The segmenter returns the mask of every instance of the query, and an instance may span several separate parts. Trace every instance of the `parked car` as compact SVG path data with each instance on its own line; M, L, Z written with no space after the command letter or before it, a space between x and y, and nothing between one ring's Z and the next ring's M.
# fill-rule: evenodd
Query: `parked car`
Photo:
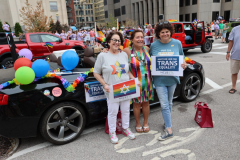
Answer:
M205 32L204 26L204 22L198 22L197 25L192 24L194 23L188 22L172 22L172 24L174 27L174 33L172 36L172 38L177 39L180 41L181 41L184 52L186 52L190 49L201 48L201 51L204 53L210 52L212 49L212 44L214 41L212 35ZM191 40L185 40L186 35L187 36L189 36L193 39Z
M0 91L0 135L8 137L24 138L29 137L36 137L38 130L46 140L52 143L60 145L68 143L79 137L86 125L104 119L107 115L107 104L105 100L86 103L85 96L84 85L82 82L77 86L75 91L70 93L64 88L60 80L56 78L46 78L28 85L17 85L13 84L1 90ZM205 76L203 67L199 62L194 64L188 64L188 67L184 71L184 77L180 77L181 84L177 86L174 95L174 97L186 102L194 101L198 96L205 83ZM83 61L92 64L89 68L76 68L72 73L62 74L62 78L64 78L71 83L79 76L79 72L83 72L88 71L95 64L88 62L96 60L94 58L90 59L90 52L85 52L84 55ZM1 77L0 84L13 79L14 77L14 68L0 70ZM59 87L62 91L59 96L55 96L51 93L55 87ZM154 101L150 101L150 105L160 104L156 93L155 91ZM85 81L86 82L96 81L93 74L89 74ZM51 70L58 68L57 63L49 62ZM94 54L92 50L92 56Z
M53 51L63 50L70 49L74 49L78 52L81 52L85 46L82 41L65 40L53 34L47 33L25 33L27 34L21 36L19 41L15 41L15 42L17 49L16 48L17 54L22 48L27 48L32 51L33 55L33 58L42 57L50 55ZM0 47L0 59L1 67L2 65L7 68L13 65L13 61L11 55L9 46L6 37L1 37L0 42L1 40ZM50 42L53 44L53 48L50 48L46 46L45 42Z
M240 25L240 21L235 21L237 22L232 22L228 23L227 27L229 27L228 31L227 29L226 38L226 42L228 43L229 42L228 38L230 34L230 33L234 27L235 27Z

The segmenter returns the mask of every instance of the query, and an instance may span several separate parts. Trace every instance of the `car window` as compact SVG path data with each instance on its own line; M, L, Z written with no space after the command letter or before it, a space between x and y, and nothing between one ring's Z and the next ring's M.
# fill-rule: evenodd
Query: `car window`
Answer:
M37 35L32 34L34 35L30 35L30 41L33 42L37 43L41 42L39 36ZM25 35L24 38L21 39L25 39Z
M231 27L235 27L239 25L240 25L240 23L233 23L232 22Z
M192 26L189 24L184 24L184 29L187 30L192 30Z
M41 35L42 41L45 42L59 42L59 38L55 36L51 35L44 34L46 35Z
M175 31L175 33L182 33L183 29L182 31L182 25L180 24L176 24L174 25Z

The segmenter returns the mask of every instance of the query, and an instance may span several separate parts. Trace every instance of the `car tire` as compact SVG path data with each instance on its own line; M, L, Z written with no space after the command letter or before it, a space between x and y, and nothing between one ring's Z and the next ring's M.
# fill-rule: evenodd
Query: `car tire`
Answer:
M207 39L206 39L204 44L201 46L201 50L203 53L207 53L211 51L212 49L212 44L211 40Z
M6 68L10 68L14 66L13 59L12 57L8 57L2 60L4 61L1 62L1 66L2 65Z
M189 74L186 78L185 77L182 83L182 87L180 93L180 97L179 97L181 101L188 102L190 102L196 99L198 96L200 92L202 83L202 79L200 77L197 73L193 73Z
M70 102L63 102L55 105L46 112L43 116L40 123L40 131L43 137L48 141L54 144L58 145L62 145L70 142L73 141L80 136L85 127L86 121L86 115L84 111L78 104Z

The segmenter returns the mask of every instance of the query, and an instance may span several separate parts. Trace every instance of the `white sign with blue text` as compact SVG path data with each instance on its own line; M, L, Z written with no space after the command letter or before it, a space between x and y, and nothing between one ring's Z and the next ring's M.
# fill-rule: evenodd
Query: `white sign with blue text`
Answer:
M106 100L106 97L103 90L103 86L97 81L93 81L95 82L88 82L84 84L84 88L85 92L86 102L93 102L102 100Z
M181 65L183 62L183 55L175 55L169 56L163 55L165 56L151 56L152 60L152 75L155 76L183 76L183 67L182 69Z

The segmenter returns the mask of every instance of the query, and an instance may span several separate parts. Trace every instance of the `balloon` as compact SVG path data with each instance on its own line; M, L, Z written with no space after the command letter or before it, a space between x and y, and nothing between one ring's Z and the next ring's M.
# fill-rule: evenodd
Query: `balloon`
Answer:
M21 49L18 54L20 54L18 55L23 57L24 58L28 58L26 59L32 60L32 56L33 58L32 52L28 49Z
M50 67L49 66L48 62L44 60L40 59L36 60L34 63L33 61L32 68L34 70L35 74L36 77L39 78L45 76L48 72Z
M28 84L32 83L33 82L35 78L35 74L33 70L31 68L24 66L22 67L20 67L15 73L15 77L17 81L21 84L27 85Z
M64 68L69 71L74 69L78 64L79 62L79 58L76 52L71 50L67 50L69 51L65 51L62 56L61 58L61 62Z
M14 64L14 68L16 72L17 70L17 69L21 67L26 66L31 68L32 67L32 63L29 59L25 58L20 58L16 60Z

